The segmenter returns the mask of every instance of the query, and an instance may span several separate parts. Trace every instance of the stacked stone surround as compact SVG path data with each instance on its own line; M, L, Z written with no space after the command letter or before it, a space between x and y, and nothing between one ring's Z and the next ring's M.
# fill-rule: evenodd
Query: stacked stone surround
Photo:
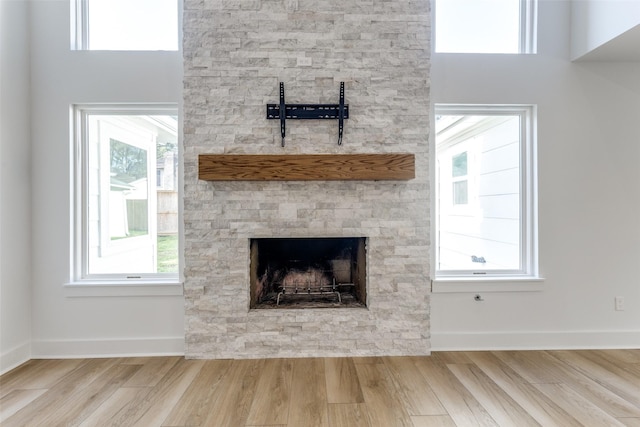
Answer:
M186 356L192 358L232 358L334 356L416 355L429 354L429 143L429 67L430 35L429 1L418 0L184 0L184 146L185 296ZM249 310L249 239L269 237L367 237L367 309L321 309ZM232 153L263 154L307 154L384 153L415 153L417 178L407 181L324 181L210 182L198 180L198 155ZM265 119L267 103L278 103L280 81L285 83L287 103L338 103L340 81L344 81L351 116L345 123L343 146L337 146L337 120L287 121L286 147L281 147L279 122Z

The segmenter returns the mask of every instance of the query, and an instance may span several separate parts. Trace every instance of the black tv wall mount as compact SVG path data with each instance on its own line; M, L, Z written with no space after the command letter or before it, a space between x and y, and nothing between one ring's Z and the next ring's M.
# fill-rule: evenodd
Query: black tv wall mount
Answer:
M286 119L301 119L305 120L312 119L338 119L338 145L342 145L343 132L344 126L344 120L349 118L349 105L344 103L344 82L340 82L340 96L338 104L285 104L284 83L280 81L280 100L279 104L267 104L267 119L279 119L281 132L282 141L281 146L285 147L286 125Z

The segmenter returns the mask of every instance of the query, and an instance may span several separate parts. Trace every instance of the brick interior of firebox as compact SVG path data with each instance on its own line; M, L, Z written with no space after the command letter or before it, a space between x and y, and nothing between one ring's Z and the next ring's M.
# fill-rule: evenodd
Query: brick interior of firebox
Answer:
M251 265L250 280L251 309L320 308L349 308L366 306L366 239L359 237L347 238L281 238L251 239L250 246Z

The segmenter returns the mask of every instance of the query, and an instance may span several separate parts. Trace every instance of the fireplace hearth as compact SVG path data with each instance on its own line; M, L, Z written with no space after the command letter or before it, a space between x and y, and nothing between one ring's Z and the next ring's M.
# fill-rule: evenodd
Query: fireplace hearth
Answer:
M250 240L250 308L255 309L282 308L343 308L366 307L366 239L362 237L349 237L345 238L266 238Z

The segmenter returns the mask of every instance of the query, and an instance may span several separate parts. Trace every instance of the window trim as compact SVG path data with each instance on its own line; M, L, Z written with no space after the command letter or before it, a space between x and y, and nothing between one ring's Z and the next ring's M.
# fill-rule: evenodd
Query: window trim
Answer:
M480 292L527 292L542 291L545 279L541 277L508 277L504 278L473 278L467 279L445 278L438 278L431 281L431 293L457 293Z
M113 296L114 291L107 287L130 287L123 295L173 295L182 294L181 275L181 265L177 273L111 274L88 274L88 224L85 214L88 210L86 189L88 160L87 139L87 119L89 115L178 115L178 104L158 103L137 103L135 104L78 104L70 106L72 145L71 154L72 158L71 179L71 240L70 273L71 281L65 285L71 296ZM81 290L84 286L92 287L93 291ZM167 286L176 288L171 291Z
M517 115L521 116L520 174L522 178L520 184L521 199L520 208L521 225L520 230L521 248L520 261L522 268L518 270L507 270L491 271L453 270L441 271L437 269L438 227L438 195L434 191L433 198L433 211L436 216L433 227L436 245L432 255L432 272L433 281L432 288L434 292L457 289L458 292L477 290L479 285L484 289L501 290L515 290L513 282L529 282L530 286L521 286L520 290L534 290L538 288L542 279L539 275L538 256L537 201L537 168L536 129L535 122L537 109L535 105L511 104L449 104L435 103L433 109L434 115L494 115L498 116ZM432 179L436 182L437 174L437 167L433 167ZM437 148L434 129L433 153L437 153ZM437 154L433 161L437 162Z
M537 54L537 0L520 0L520 50L519 54Z
M70 32L71 38L70 42L71 50L88 50L88 4L86 0L71 0L70 9L71 27Z

